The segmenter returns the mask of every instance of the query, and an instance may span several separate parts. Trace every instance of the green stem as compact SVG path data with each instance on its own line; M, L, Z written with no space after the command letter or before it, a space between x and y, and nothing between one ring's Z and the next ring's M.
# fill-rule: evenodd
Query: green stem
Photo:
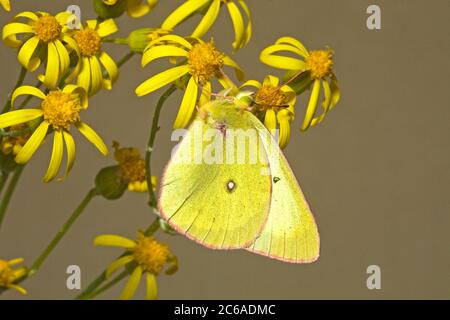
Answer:
M16 188L18 182L23 171L24 167L25 166L21 166L16 169L16 170L9 184L5 194L0 205L0 229L4 219L9 203Z
M5 185L9 176L9 173L8 173L4 171L1 172L0 181L0 193L2 192Z
M41 266L49 255L55 248L73 224L83 212L92 199L99 194L95 188L91 189L82 201L69 218L64 224L56 235L46 248L36 260L32 265L27 275L28 276L32 276Z
M151 158L155 141L156 135L160 128L158 124L161 111L164 104L167 99L172 93L176 91L176 85L171 85L163 94L160 98L156 106L154 113L151 127L148 141L145 156L146 179L147 181L149 196L149 206L155 208L157 203L156 196L153 190L151 180Z
M109 282L103 286L96 290L86 295L79 299L85 300L92 299L98 295L102 293L112 287L123 279L129 274L129 270L126 269L123 271Z
M5 104L1 112L1 114L2 114L8 111L11 107L12 98L12 94L17 88L23 84L27 71L27 69L23 67L22 67L20 72L19 77L13 89L9 99L8 100Z
M119 69L122 66L132 58L135 54L135 52L130 52L127 54L118 61L117 66Z
M120 44L128 45L129 41L128 38L105 38L107 39L103 39L103 42L109 43Z
M94 297L95 296L102 292L106 290L106 289L99 292L98 291L102 289L97 289L103 282L107 280L106 273L106 271L103 271L100 275L95 278L82 293L78 295L75 299L80 300L88 299L93 297L92 294L95 293ZM160 225L159 221L159 217L157 217L152 223L144 232L145 236L149 236L153 234L158 230ZM127 253L123 253L119 258L125 255ZM128 275L128 270L124 270L127 271L126 273ZM114 278L111 282L115 280ZM114 284L118 282L119 280L118 281L114 283ZM122 275L122 273L118 276Z

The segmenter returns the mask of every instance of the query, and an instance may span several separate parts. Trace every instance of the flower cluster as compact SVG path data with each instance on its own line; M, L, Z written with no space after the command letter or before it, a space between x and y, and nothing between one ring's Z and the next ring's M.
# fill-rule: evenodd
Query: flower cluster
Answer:
M142 276L146 275L147 299L157 299L157 277L167 265L166 274L174 274L178 268L178 260L167 245L159 242L153 235L158 228L169 234L174 232L159 216L156 204L157 177L151 174L151 158L162 104L176 89L184 92L173 120L173 128L186 128L201 112L201 108L217 96L228 96L237 103L245 101L245 110L254 114L272 134L277 135L280 148L286 148L292 136L291 127L296 115L306 112L300 127L302 131L321 123L340 100L340 91L335 73L334 52L330 49L309 51L299 40L292 37L282 37L259 53L262 63L283 71L282 75L267 75L262 81L245 79L244 69L232 58L232 54L248 45L252 37L253 27L252 14L245 0L186 0L169 14L160 25L150 25L134 30L125 37L116 37L120 31L118 18L125 14L133 18L145 17L157 4L159 0L94 0L93 4L97 17L78 23L79 28L73 28L71 22L78 18L66 10L55 14L39 11L25 11L14 15L2 28L2 40L5 45L17 51L17 60L21 70L18 82L0 113L0 194L10 173L15 172L10 187L0 206L0 227L8 204L22 169L47 140L52 140L52 149L48 167L42 181L49 182L58 177L65 153L66 162L65 171L59 180L63 180L71 171L75 163L76 145L73 132L75 128L105 157L109 150L102 138L83 120L91 105L90 100L103 91L112 90L119 79L119 69L134 56L140 56L142 68L147 68L157 60L164 60L169 67L135 86L135 94L139 97L146 96L164 87L168 87L155 110L148 143L145 149L121 146L115 141L112 146L116 164L100 170L95 179L95 185L54 239L30 269L15 266L22 263L24 259L0 260L0 287L26 293L19 283L37 271L93 197L99 195L109 200L119 199L126 190L150 195L149 205L158 216L153 224L135 240L115 235L102 235L95 238L94 245L120 247L125 252L106 267L103 280L94 282L80 297L93 297L104 290L99 285L110 278L120 267L129 279L121 295L121 299L132 299ZM234 34L230 47L231 55L219 48L211 38L205 38L223 11L229 16ZM197 25L185 35L178 33L179 25L194 16L201 16ZM120 61L112 57L109 46L126 45L129 52ZM298 96L310 91L310 97L305 109L298 105ZM10 0L0 0L0 4L6 12L11 10ZM39 83L33 86L25 82L27 76L33 76ZM25 107L33 99L39 101L33 109ZM144 157L139 150L145 150Z

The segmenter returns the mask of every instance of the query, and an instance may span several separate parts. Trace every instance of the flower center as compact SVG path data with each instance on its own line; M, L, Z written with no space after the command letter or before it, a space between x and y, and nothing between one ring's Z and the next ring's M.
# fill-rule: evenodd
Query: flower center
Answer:
M41 17L33 23L33 27L39 39L47 44L56 40L60 37L62 31L62 27L54 16L46 15Z
M69 130L70 126L80 120L79 113L81 108L80 101L78 95L63 92L60 90L56 90L50 92L43 101L41 105L44 113L44 119L50 123L55 130L62 128Z
M98 54L102 47L102 43L101 38L95 30L90 28L87 28L77 32L74 37L79 47L82 56L90 57Z
M220 70L224 64L223 60L224 56L221 52L216 49L215 45L211 42L207 43L199 43L194 45L191 49L188 55L188 59L189 71L192 76L196 77L201 84L208 82L212 78L220 73Z
M264 111L268 109L274 108L274 109L278 108L282 106L286 103L286 95L278 87L270 85L263 85L258 91L255 96L255 101L258 107Z
M8 262L4 260L0 260L0 286L4 287L10 284L14 281L14 270L9 266Z
M169 247L165 245L158 242L152 237L147 237L141 234L140 233L138 239L136 242L136 246L132 249L136 262L142 267L144 271L151 273L155 275L158 275L167 261L170 255Z
M333 67L332 52L331 50L318 50L316 51L310 51L310 55L306 61L306 68L311 71L311 77L315 79L320 79L330 75Z
M115 158L119 164L120 168L120 172L123 179L129 183L146 181L146 177L145 162L141 157L139 150L135 148L121 148L117 142L114 142L113 147L116 149L114 154Z

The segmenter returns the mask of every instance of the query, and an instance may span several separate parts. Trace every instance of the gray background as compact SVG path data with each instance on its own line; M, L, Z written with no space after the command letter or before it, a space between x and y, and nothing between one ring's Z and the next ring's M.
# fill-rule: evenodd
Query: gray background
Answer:
M281 36L290 35L301 39L309 49L329 46L335 50L335 69L342 91L342 101L320 126L303 133L298 130L306 102L305 96L297 103L297 118L287 156L313 209L321 235L321 259L310 265L285 264L243 251L215 251L204 248L181 236L173 237L158 233L158 238L168 242L180 261L180 270L175 276L159 276L160 299L277 298L299 299L312 298L450 298L449 211L448 189L450 154L448 146L450 111L448 99L450 2L446 0L422 1L413 0L375 1L382 8L382 31L369 31L366 27L366 8L372 1L329 0L311 1L287 0L247 0L254 16L254 39L234 57L247 70L247 78L262 79L267 73L282 74L258 62L259 51ZM51 143L40 150L26 169L0 233L0 258L24 257L30 264L46 245L92 185L98 168L114 163L113 157L103 158L77 134L77 160L70 178L62 183L41 184L41 179L48 165ZM121 251L111 248L94 248L91 241L97 234L112 233L134 237L137 229L146 227L154 218L146 206L146 195L128 193L119 201L95 200L37 274L22 284L29 290L28 298L71 299L77 293L66 289L66 267L74 263L82 268L82 285L86 285ZM124 145L144 147L152 113L159 93L138 99L134 94L135 86L167 65L157 64L142 70L137 56L125 66L113 91L103 92L90 100L90 109L81 116L95 128L108 144L117 139ZM181 91L169 100L163 112L154 160L155 172L160 173L169 157L171 126L180 103ZM155 10L144 18L132 20L125 15L117 21L122 37L135 27L157 27L172 9L182 1L162 1ZM54 13L76 3L82 7L82 19L95 18L90 1L13 1L13 12L24 10L44 10ZM0 45L0 96L3 101L14 83L19 69L15 51ZM224 9L211 33L222 50L230 52L233 35L228 13ZM366 267L373 263L382 268L382 291L366 289ZM106 50L118 59L126 53L126 48L105 45ZM122 283L101 298L116 298L124 287ZM193 21L176 30L182 35L192 30ZM3 26L13 13L0 12L0 22ZM21 298L16 292L7 292L0 299ZM29 76L27 83L34 84L36 80ZM138 297L143 297L143 282Z

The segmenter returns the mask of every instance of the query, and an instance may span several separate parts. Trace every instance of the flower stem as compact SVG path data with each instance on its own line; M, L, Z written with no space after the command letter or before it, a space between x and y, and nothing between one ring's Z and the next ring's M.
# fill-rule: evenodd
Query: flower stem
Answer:
M97 189L93 188L87 194L80 204L75 210L69 218L64 224L56 235L46 248L36 260L32 265L27 275L30 276L34 274L41 266L49 255L55 248L73 224L78 218L93 198L98 195Z
M176 85L171 85L163 94L160 98L156 106L154 113L148 141L145 156L146 179L147 181L149 196L149 206L155 208L157 203L156 196L152 187L151 178L151 158L155 141L156 135L160 128L158 124L161 110L165 102L172 93L176 91Z
M98 295L102 293L112 287L123 279L129 274L129 270L125 269L118 275L109 282L103 286L96 290L86 295L79 299L85 300L92 299Z
M117 66L119 69L122 66L132 58L135 54L135 52L130 52L127 54L118 61Z
M103 282L107 280L106 271L103 271L98 277L94 279L82 293L78 295L75 299L80 300L90 299L104 291L118 282L127 274L128 274L128 270L124 270L122 273L110 282L111 284L115 280L120 276L122 276L121 278L109 286L105 284L105 286L97 290L97 289ZM145 236L149 236L153 234L158 230L160 225L158 216L152 223L144 232ZM126 274L123 276L122 275L124 272ZM125 253L120 256L121 258ZM108 286L105 290L104 288L107 286Z
M0 205L0 229L4 219L8 206L16 187L25 166L21 166L16 169L16 170L9 184L5 194Z
M9 176L9 173L8 173L4 171L2 171L0 177L0 193L2 192L5 185Z
M22 67L20 72L19 77L10 96L10 97L6 103L5 104L1 112L1 114L2 114L6 112L11 108L12 94L15 90L16 89L23 84L27 71L27 69L26 68Z

